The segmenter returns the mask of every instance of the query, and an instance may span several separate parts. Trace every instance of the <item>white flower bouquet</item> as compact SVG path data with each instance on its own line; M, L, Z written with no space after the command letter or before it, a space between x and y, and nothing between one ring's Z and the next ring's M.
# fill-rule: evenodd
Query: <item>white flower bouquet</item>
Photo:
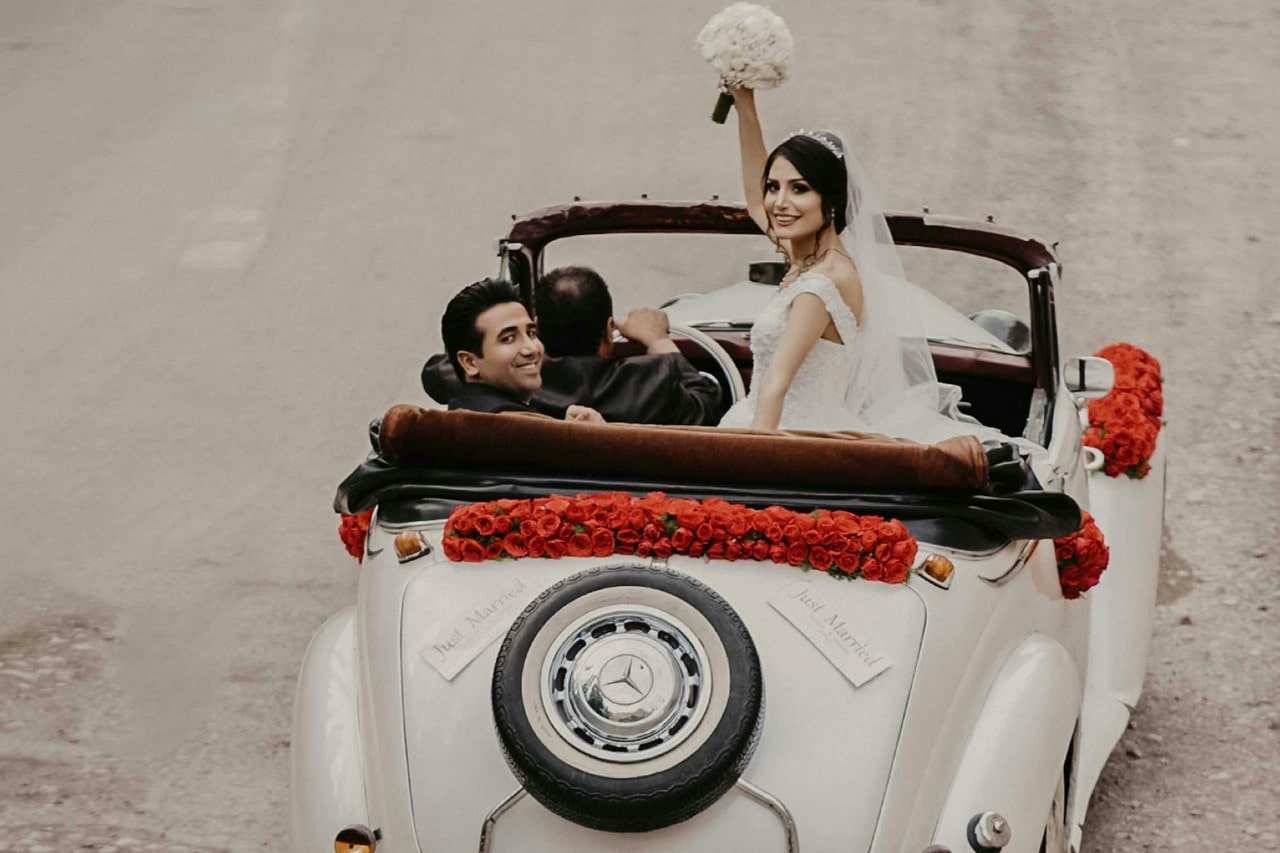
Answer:
M726 90L733 88L770 89L782 84L789 76L792 60L793 38L783 19L766 7L738 1L711 18L698 35L696 43L701 55L719 74L722 93L711 118L718 123L724 123L732 101Z

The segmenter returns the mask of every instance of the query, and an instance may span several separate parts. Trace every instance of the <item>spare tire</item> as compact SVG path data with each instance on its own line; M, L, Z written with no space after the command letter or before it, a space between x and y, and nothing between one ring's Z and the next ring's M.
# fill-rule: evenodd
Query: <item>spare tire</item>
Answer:
M547 589L516 619L503 642L494 667L492 698L495 726L508 765L527 791L551 811L584 826L612 832L644 832L687 820L712 804L737 781L753 753L763 722L763 681L757 650L741 618L718 594L696 580L674 571L637 565L600 567L572 576Z

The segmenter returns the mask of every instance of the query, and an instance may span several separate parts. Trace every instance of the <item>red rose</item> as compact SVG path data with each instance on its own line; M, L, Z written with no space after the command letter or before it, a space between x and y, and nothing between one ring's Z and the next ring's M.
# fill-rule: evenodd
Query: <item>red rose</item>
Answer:
M664 560L670 558L673 552L671 540L665 537L653 542L653 553L655 557Z
M725 543L721 541L717 541L710 544L706 552L709 559L723 559L726 550Z
M647 540L642 540L637 544L635 552L637 556L644 557L648 557L652 555L653 551L653 543Z
M697 540L694 540L690 545L688 553L690 557L701 557L705 554L706 547L705 543Z
M500 540L494 540L484 547L484 555L486 560L493 560L498 559L503 556L503 548Z
M646 524L642 532L643 538L651 543L656 541L662 537L663 532L656 524Z
M752 541L750 545L752 559L759 561L763 561L769 559L770 545L767 541L762 539Z
M794 566L799 566L807 559L809 552L808 546L801 542L796 542L786 548L786 562Z
M482 536L490 536L496 531L495 520L492 515L485 514L475 517L474 522L475 532Z
M784 530L778 523L770 523L766 528L764 535L770 542L775 543L782 542L784 535Z
M686 527L680 526L671 534L671 543L674 550L679 553L687 553L691 544L694 540L693 534Z
M892 558L904 562L909 566L913 563L918 552L918 544L914 538L910 538L905 540L894 543L891 549Z
M540 536L534 536L527 539L528 556L536 558L540 558L547 555L547 544L545 539Z
M540 534L539 528L534 521L526 519L519 523L519 533L527 539Z
M588 516L587 508L578 502L571 502L561 515L568 521L574 523L580 523L586 520Z
M507 555L517 558L523 557L528 555L528 546L524 536L518 533L509 533L503 539L501 545L502 549Z
M561 515L569 508L569 501L561 496L552 496L546 500L544 505L550 513L557 515Z
M808 558L811 565L816 569L820 571L825 571L832 567L833 561L831 553L828 549L821 546L816 546L810 549Z
M745 536L750 528L749 520L740 514L736 514L728 520L726 527L730 536L737 537Z
M771 543L769 547L769 559L774 562L779 563L784 563L788 562L787 557L787 550L786 546L780 543Z
M554 536L561 526L560 517L549 513L536 517L535 522L537 533L544 538Z
M856 516L844 511L834 511L831 516L836 529L842 535L847 536L859 532L860 528Z
M470 513L464 508L457 508L450 515L447 525L460 534L466 535L474 531L474 524Z
M485 558L485 548L478 542L471 539L464 539L461 543L461 560L467 562L482 562Z
M340 519L339 536L349 554L362 563L369 524L373 512L372 508L353 514L343 514Z
M836 560L836 564L840 571L846 574L852 574L857 571L859 562L859 556L853 553L846 552L837 556Z
M708 542L714 537L714 528L709 524L704 522L698 525L696 529L695 534L698 540L704 543Z
M461 539L457 537L447 536L442 541L442 548L447 559L453 562L460 562L462 559L462 554Z
M706 513L701 511L690 511L677 514L676 519L679 525L691 531L697 530L699 526L705 523L707 519Z
M614 552L615 545L613 532L602 528L594 531L591 536L591 540L592 554L597 557L603 557L608 556Z
M878 561L874 559L868 559L862 563L861 568L862 577L874 581L881 581L885 579L884 566Z
M628 528L624 528L616 531L616 536L617 542L621 545L634 546L640 541L641 537L639 533L633 529Z
M891 559L884 563L884 575L883 580L888 583L895 584L903 583L907 580L909 573L909 565L901 560Z
M567 552L567 544L563 539L546 539L546 552L547 556L553 559L559 559L564 557Z
M584 557L592 555L592 539L585 534L578 533L570 536L567 541L567 552L569 556L576 557Z

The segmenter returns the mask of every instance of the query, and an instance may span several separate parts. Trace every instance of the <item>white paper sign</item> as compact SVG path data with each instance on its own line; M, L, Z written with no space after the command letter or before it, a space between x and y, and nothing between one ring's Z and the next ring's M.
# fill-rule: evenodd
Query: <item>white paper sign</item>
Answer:
M858 688L888 668L893 662L872 647L864 628L851 619L846 619L839 611L810 581L799 581L786 587L769 600L769 604L795 627L843 674Z
M522 579L517 579L502 589L472 602L465 608L460 610L458 617L442 627L425 645L421 653L425 661L449 682L495 640L504 635L516 617L537 593Z

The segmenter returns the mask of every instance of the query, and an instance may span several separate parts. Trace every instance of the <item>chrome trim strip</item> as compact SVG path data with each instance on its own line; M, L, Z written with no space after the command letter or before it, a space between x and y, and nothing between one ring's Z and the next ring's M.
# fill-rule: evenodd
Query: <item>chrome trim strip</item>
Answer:
M493 828L497 821L501 817L525 797L528 793L524 788L520 787L495 807L489 814L482 825L479 842L479 853L488 853L491 845Z
M954 555L967 559L987 557L997 553L1009 547L1009 542L1005 542L990 548L978 551L962 549L937 544L921 539L917 539L919 553L932 552L947 555Z
M799 853L800 848L797 827L792 815L785 805L779 800L758 787L739 777L735 786L750 798L772 810L779 818L783 824L787 839L787 853Z
M1025 542L1018 554L1008 569L998 575L991 577L979 575L981 579L993 585L1000 585L1005 582L1027 563L1039 545L1041 540L1033 539Z

